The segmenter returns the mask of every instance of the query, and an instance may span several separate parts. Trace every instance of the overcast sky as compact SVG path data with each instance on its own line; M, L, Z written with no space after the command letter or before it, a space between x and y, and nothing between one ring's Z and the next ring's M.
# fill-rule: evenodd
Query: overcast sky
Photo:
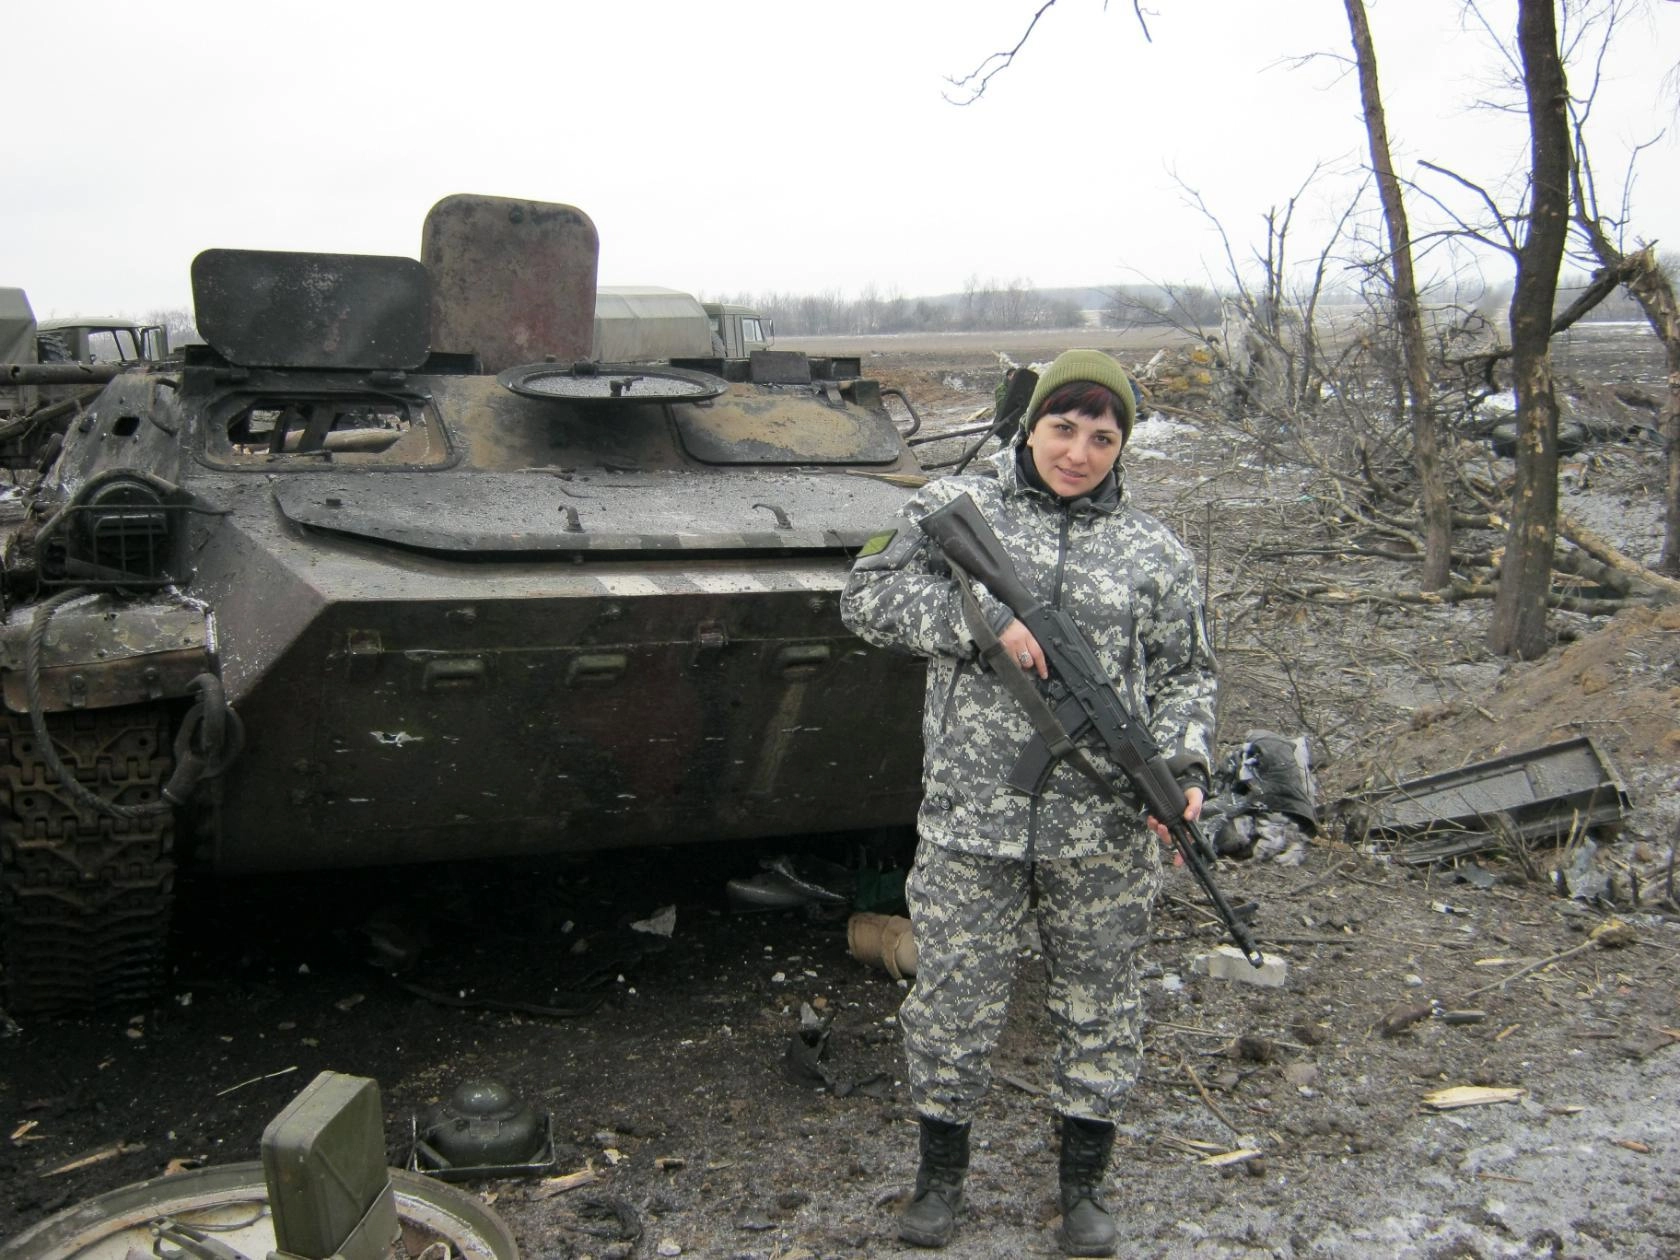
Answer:
M1 0L13 134L0 180L0 284L25 287L38 317L188 306L190 259L208 246L418 255L422 219L438 197L471 191L574 204L599 230L601 284L658 284L705 293L895 290L910 295L958 291L970 277L1056 286L1148 279L1202 280L1221 272L1219 239L1182 191L1194 187L1241 249L1258 239L1265 207L1287 201L1319 162L1325 169L1296 216L1296 252L1313 252L1361 177L1365 143L1355 79L1330 58L1291 65L1307 53L1345 57L1350 45L1342 0L1146 0L1151 43L1125 0L1060 0L978 104L953 106L949 81L1017 40L1041 0L663 0L208 2L38 4ZM1397 160L1408 174L1422 157L1509 192L1524 159L1521 119L1476 105L1502 91L1508 67L1485 34L1462 27L1460 0L1368 0ZM1616 203L1631 145L1656 140L1639 161L1632 230L1680 250L1680 128L1670 70L1680 59L1680 4L1654 2L1624 27L1608 58L1591 134L1601 186ZM1501 30L1514 22L1511 2L1483 4Z

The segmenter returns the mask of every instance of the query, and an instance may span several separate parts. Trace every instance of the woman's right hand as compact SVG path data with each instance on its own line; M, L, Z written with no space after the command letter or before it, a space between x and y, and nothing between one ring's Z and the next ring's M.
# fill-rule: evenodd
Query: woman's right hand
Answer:
M1012 619L998 637L1000 642L1016 665L1024 670L1035 672L1040 679L1048 679L1048 667L1041 647L1036 639L1024 624L1017 619Z

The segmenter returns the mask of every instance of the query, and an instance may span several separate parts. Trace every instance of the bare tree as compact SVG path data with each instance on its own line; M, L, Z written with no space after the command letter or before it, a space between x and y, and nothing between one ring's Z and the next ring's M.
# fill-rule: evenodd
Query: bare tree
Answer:
M961 76L946 79L955 93L946 93L945 99L954 104L966 106L975 103L984 95L993 77L1010 66L1032 36L1034 30L1047 11L1056 5L1057 0L1045 0L1035 12L1022 34L1012 47L988 55L972 70ZM1140 0L1134 0L1133 9L1146 41L1152 40Z
M166 330L169 346L176 347L191 343L196 343L202 340L197 331L193 311L186 308L157 308L146 313L139 319L141 324L162 326Z
M1624 251L1620 238L1628 220L1631 177L1624 183L1621 205L1614 218L1602 209L1587 144L1586 131L1599 78L1595 71L1593 90L1569 110L1573 146L1572 187L1574 219L1577 231L1600 266L1597 281L1624 285L1665 347L1668 381L1661 428L1666 454L1664 498L1664 537L1658 572L1680 577L1680 302L1676 296L1673 273L1656 260L1654 245L1648 244L1629 253ZM1599 66L1612 36L1620 9L1611 8L1600 48Z
M1509 320L1519 433L1512 507L1489 641L1494 652L1530 660L1546 652L1547 601L1557 529L1557 426L1559 413L1550 358L1550 340L1558 277L1569 228L1571 155L1567 109L1568 91L1559 46L1554 0L1518 0L1517 38L1530 140L1530 184L1524 237L1517 251L1516 276Z
M1389 272L1400 337L1411 416L1415 464L1421 489L1425 552L1420 589L1437 591L1450 583L1452 516L1448 485L1441 459L1439 435L1414 268L1409 226L1399 180L1394 171L1372 39L1363 0L1345 0L1353 43L1373 169L1381 200L1389 244Z

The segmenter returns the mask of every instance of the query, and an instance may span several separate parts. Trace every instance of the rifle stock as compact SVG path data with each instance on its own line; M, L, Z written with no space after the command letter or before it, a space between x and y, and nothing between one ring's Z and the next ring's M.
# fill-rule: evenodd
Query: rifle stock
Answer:
M1207 864L1216 854L1197 825L1183 817L1188 801L1149 731L1132 717L1082 630L1062 610L1044 606L1023 583L998 538L969 495L964 494L922 519L920 528L937 543L949 561L983 584L1033 634L1046 658L1051 680L1049 704L1057 722L1074 741L1093 729L1141 798L1150 816L1163 824L1226 928L1252 966L1263 966L1263 959L1251 935L1214 883ZM1024 749L1008 779L1011 786L1036 794L1055 763L1043 736L1036 736ZM1115 785L1099 780L1110 795L1119 796Z

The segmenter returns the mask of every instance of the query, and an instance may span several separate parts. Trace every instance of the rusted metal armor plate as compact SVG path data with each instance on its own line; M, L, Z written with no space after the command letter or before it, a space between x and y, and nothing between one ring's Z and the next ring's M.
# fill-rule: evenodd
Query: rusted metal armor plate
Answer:
M421 365L429 351L429 282L425 269L411 258L211 248L194 258L191 274L198 331L213 348L231 362L244 366L283 366L313 368L410 369Z
M594 225L582 211L567 205L476 195L446 197L431 209L424 224L421 257L432 282L432 343L440 351L477 354L484 372L492 374L551 355L562 363L592 356L598 239Z
M41 647L41 698L44 709L101 708L187 694L193 679L208 668L211 657L209 624L204 610L189 604L133 605L108 596L64 607L53 617ZM27 713L26 642L32 624L25 619L0 631L0 675L6 707L13 712Z

